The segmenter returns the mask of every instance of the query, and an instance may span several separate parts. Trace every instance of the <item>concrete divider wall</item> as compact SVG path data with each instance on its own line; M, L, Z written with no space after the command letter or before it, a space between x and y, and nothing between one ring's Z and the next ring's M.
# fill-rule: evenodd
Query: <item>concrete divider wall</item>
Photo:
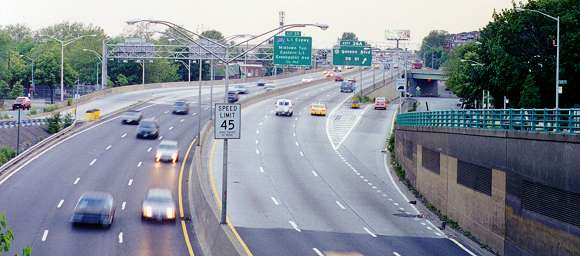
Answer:
M444 214L455 220L464 228L501 255L580 255L580 165L580 136L528 133L513 131L503 131L468 129L430 128L397 127L395 132L396 140L396 158L406 171L407 178L421 194ZM489 171L490 175L490 194L484 193L460 183L459 172L476 175L466 167L465 163ZM439 157L439 173L426 169L423 161L426 150L435 151ZM464 163L464 169L460 170L459 162ZM481 179L477 185L481 187Z

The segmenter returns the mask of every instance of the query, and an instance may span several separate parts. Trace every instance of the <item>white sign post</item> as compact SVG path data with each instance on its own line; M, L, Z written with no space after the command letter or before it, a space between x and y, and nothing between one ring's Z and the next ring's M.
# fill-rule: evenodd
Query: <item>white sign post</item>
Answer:
M235 104L215 103L214 134L214 139L240 139L241 129L241 104Z

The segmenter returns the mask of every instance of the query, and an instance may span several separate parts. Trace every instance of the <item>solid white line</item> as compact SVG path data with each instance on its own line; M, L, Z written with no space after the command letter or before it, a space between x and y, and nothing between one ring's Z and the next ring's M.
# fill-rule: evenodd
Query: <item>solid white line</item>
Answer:
M304 157L304 153L301 151L299 152L302 157Z
M122 208L121 206L122 210L125 210L126 205L126 201L123 201L122 204Z
M147 150L147 152L150 152L152 149L152 147L149 147Z
M271 198L275 205L280 205L279 201L274 197L271 197Z
M142 161L140 161L137 165L137 167L141 167L142 163Z
M122 134L121 138L123 138L127 136L127 133L123 133L125 134Z
M80 181L80 177L77 177L73 183L75 185Z
M91 166L95 163L97 159L93 159L89 164L89 166Z
M454 243L459 247L465 251L472 256L476 256L477 255L468 249L463 245L453 238L447 238Z
M375 237L376 239L377 235L371 232L367 227L363 227L364 230L373 237Z
M400 254L394 251L393 254L395 256L402 256Z
M312 170L312 174L316 177L318 177L319 176L316 171Z
M130 179L128 183L128 186L131 186L133 182L133 179Z
M123 243L123 232L120 232L118 236L118 243Z
M314 252L315 252L317 256L324 256L324 255L320 250L316 248L312 248Z
M343 137L341 141L337 144L336 148L339 148L346 139L354 129L357 125L362 117L365 113L370 107L370 105L368 105L363 111L360 115L358 115L356 119L350 128L347 132Z
M290 224L296 231L301 232L301 230L299 229L297 224L293 221L289 221Z
M336 201L336 203L342 210L346 210L345 206L343 205L338 201Z
M105 150L108 151L110 148L111 150L112 145L108 145Z
M62 206L64 202L64 201L65 200L61 199L58 204L57 207L57 209L62 207Z
M264 173L264 168L261 166L260 165L259 169L261 173Z
M48 233L48 230L44 230L42 238L43 243L45 241L46 241Z

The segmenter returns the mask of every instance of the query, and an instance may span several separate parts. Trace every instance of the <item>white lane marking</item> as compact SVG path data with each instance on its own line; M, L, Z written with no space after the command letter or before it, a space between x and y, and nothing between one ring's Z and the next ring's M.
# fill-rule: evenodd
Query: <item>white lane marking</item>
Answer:
M128 186L131 186L133 183L133 179L130 179L128 182Z
M274 203L276 205L280 205L279 201L274 197L271 197L271 199Z
M80 177L77 177L73 183L75 185L80 181Z
M340 142L337 144L336 149L338 149L342 144L349 136L350 134L358 124L360 120L365 113L370 107L370 105L366 107L360 115L359 114L350 128L346 133Z
M105 149L105 151L109 151L107 150L111 149L112 145L108 145Z
M198 115L197 114L197 113L193 113L192 116Z
M463 245L453 238L447 238L454 243L459 247L465 251L472 256L476 256L477 255L473 253L473 252L468 249Z
M184 122L185 119L181 119L180 122Z
M256 130L256 134L259 134L261 132L258 130Z
M296 133L294 131L293 136L294 137L296 137Z
M294 221L289 221L290 224L296 231L301 232L301 228L300 230L298 226Z
M434 230L430 227L425 227L429 230Z
M298 121L298 118L295 118L295 121Z
M170 129L168 130L171 130L175 127L172 126L168 128Z
M163 136L159 136L158 140L160 140L160 142L163 138Z
M293 128L296 128L296 124L293 124Z
M123 243L123 232L120 232L118 235L118 243Z
M301 151L298 153L303 157L304 157L304 153Z
M377 187L376 186L372 186L372 189L377 189Z
M393 250L393 255L396 256L402 256L400 254L394 251Z
M419 223L424 226L427 224L423 222Z
M264 168L261 166L260 165L259 169L261 173L264 173Z
M259 155L260 153L260 152L257 148L256 150L256 154Z
M259 140L256 140L255 143L258 144L259 144Z
M89 166L95 165L94 164L97 160L98 159L94 159L89 163Z
M404 208L400 207L399 206L399 210L404 211Z
M312 170L312 174L316 177L318 177L318 173L316 171Z
M43 243L45 241L46 241L48 233L48 230L44 230L42 238Z
M392 198L388 198L389 201L393 201L393 199Z
M122 134L121 138L123 138L127 136L127 133L123 133L125 134Z
M121 210L125 210L126 205L126 201L123 201L122 204L121 208L123 209Z
M65 200L61 199L58 204L57 207L57 209L62 207L62 206L64 202L64 201Z
M163 112L166 114L170 112L168 111Z
M260 121L259 126L262 126L263 124L263 122L261 122Z
M296 140L295 145L298 146L299 146L299 144Z
M343 205L338 201L336 201L336 203L342 210L346 210L345 206Z
M399 206L399 203L395 203L397 202L393 203L395 206Z
M147 150L147 152L150 152L152 149L152 147L149 147Z
M437 232L434 232L435 235L439 236L443 236L443 235Z
M370 235L375 238L377 237L377 235L370 231L367 227L363 227L364 230Z
M320 250L316 248L312 248L314 252L315 252L317 256L324 256L324 255Z
M137 165L137 167L141 167L142 163L142 161L140 161Z
M372 183L368 182L368 185L370 186L374 185Z

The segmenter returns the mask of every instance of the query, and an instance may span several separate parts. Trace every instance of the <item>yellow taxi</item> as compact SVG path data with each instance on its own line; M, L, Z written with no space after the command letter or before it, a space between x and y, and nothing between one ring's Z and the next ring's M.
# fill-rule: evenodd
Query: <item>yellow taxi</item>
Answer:
M310 113L311 115L315 115L326 116L327 109L325 105L326 104L319 103L315 103L310 106Z

